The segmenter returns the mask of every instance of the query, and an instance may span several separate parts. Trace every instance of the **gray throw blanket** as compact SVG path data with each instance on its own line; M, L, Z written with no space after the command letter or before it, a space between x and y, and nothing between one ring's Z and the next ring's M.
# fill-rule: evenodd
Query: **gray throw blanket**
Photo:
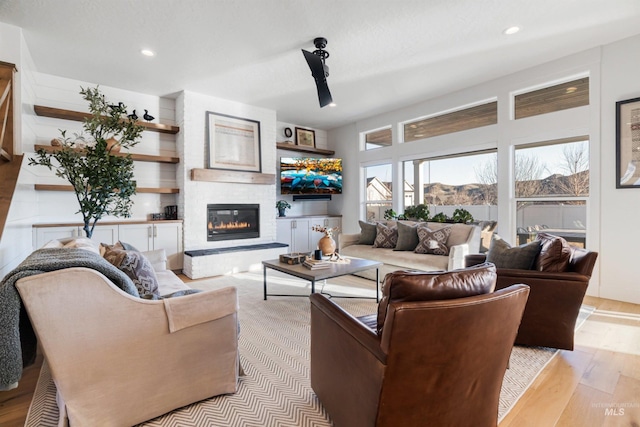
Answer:
M118 287L128 294L139 297L137 290L131 279L96 253L83 249L54 248L36 250L11 272L7 274L0 284L0 389L8 387L15 383L21 378L23 366L27 366L35 361L36 349L36 338L27 315L15 286L16 281L24 277L56 270L75 267L84 267L93 269L103 274Z

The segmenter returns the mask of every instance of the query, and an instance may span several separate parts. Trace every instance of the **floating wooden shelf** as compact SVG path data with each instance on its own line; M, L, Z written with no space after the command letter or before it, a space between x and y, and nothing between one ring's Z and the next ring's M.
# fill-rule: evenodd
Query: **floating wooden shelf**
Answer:
M150 188L138 187L136 191L139 193L146 193L169 194L175 194L179 193L179 188L160 187L162 188ZM35 190L44 191L74 191L72 185L61 185L39 184L34 185Z
M77 121L83 122L85 118L91 117L90 113L72 111L68 110L36 105L34 107L35 113L39 116L62 119ZM142 122L138 120L137 124L144 127L148 131L171 134L176 134L180 131L179 127L175 126L156 123Z
M196 181L218 182L231 183L264 184L275 184L275 174L269 174L249 172L233 171L209 169L201 169L195 168L191 170L191 180Z
M284 143L278 143L277 141L276 145L278 149L308 153L318 154L325 155L334 155L335 151L331 150L295 145Z
M135 161L167 163L175 164L179 163L179 157L161 156L141 154L130 153L131 158ZM34 147L36 151L42 149L48 152L52 152L60 150L62 148L58 147L45 145L35 145ZM118 153L111 153L116 156L123 157L127 155L127 153L122 152Z

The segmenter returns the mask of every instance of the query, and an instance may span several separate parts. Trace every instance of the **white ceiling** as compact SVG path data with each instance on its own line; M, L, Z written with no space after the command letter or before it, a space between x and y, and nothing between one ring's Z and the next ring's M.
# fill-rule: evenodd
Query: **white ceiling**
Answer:
M187 90L276 110L278 120L327 130L366 117L445 94L574 53L640 33L640 0L213 0L0 0L0 21L21 27L33 60L40 72L166 97ZM327 80L337 107L319 109L314 82L300 49L314 50L312 40L320 35L328 39L330 76ZM501 31L515 24L523 29L513 36L504 36ZM158 54L151 59L140 54L142 48L150 48Z

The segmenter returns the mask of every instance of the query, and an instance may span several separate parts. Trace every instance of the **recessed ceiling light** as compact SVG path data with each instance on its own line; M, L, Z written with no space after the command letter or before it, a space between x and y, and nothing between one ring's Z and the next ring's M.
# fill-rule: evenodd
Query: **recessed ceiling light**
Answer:
M334 102L330 102L332 103L328 104L329 107L335 107L338 105Z
M153 50L146 49L142 49L140 53L146 56L151 57L155 56L155 52L151 51Z
M503 31L503 34L507 35L511 35L516 33L520 31L520 27L516 26L511 26Z

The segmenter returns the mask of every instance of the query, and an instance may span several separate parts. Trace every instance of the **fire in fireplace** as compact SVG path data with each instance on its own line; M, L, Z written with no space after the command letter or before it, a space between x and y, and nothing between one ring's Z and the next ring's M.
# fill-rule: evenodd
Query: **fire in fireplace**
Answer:
M238 239L256 238L260 236L259 229L259 204L207 204L207 241L212 241Z

